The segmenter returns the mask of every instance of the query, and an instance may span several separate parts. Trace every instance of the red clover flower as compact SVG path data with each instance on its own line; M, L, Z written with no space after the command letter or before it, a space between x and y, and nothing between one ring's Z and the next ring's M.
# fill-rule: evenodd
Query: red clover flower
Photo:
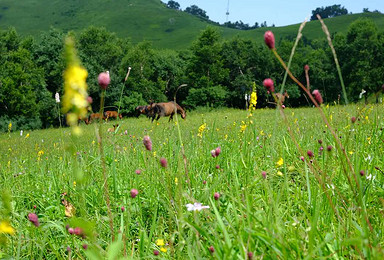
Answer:
M108 70L107 72L103 72L98 75L98 82L101 88L106 89L110 83L110 78Z
M275 49L275 39L274 35L272 31L266 31L264 35L264 40L269 49Z

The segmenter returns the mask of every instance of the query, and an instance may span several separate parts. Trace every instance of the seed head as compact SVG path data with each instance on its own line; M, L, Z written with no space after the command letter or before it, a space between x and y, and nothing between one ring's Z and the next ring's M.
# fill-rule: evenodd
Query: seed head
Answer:
M275 39L274 35L272 31L266 31L264 35L264 40L269 49L275 49Z
M138 190L136 189L131 189L130 194L131 198L135 198L138 194Z
M263 83L264 87L270 92L271 92L271 93L275 91L274 87L274 83L272 79L268 78L264 80Z
M317 102L318 104L322 104L323 103L323 99L319 90L318 91L317 89L313 91L312 94Z
M320 138L318 141L319 144L322 144L323 142Z
M110 79L109 72L103 72L98 75L98 83L102 89L106 89L110 83Z

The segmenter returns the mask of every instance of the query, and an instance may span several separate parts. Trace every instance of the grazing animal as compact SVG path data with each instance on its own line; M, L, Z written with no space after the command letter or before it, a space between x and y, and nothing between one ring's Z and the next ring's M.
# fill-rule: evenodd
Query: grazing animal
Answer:
M283 104L285 100L285 98L289 98L289 96L286 90L284 93L285 94L277 93L276 92L276 96L278 100L281 100L281 104Z
M184 119L186 118L186 113L183 108L176 103L172 101L171 102L163 103L155 103L151 104L148 110L148 114L153 117L152 118L152 123L156 116L157 116L156 120L157 120L161 117L168 116L170 116L169 121L173 120L173 115L175 114L175 110Z
M113 118L117 119L118 116L121 120L122 119L122 115L120 113L119 115L117 111L105 111L104 114L105 119L107 122L109 118Z
M100 119L100 113L92 113L90 116L89 122L91 122L96 119L96 120ZM104 114L102 115L102 119L105 119Z
M142 114L146 115L148 111L148 107L151 105L147 105L143 106L137 106L135 109L135 114L137 118Z
M120 125L118 124L115 125L114 124L112 128L108 128L107 132L108 131L110 133L112 133L116 131L116 128Z

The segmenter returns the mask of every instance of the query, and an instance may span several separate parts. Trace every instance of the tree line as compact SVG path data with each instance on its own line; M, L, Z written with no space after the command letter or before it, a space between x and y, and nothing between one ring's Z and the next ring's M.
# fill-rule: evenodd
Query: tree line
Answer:
M283 78L284 70L278 63L268 48L262 44L236 37L230 40L223 40L216 29L209 27L200 34L189 49L180 51L155 49L148 41L132 44L129 40L120 38L103 28L90 27L76 34L71 32L76 40L76 46L83 65L88 71L88 93L94 100L92 107L95 112L99 109L99 88L97 82L97 76L100 72L109 70L111 77L111 83L106 96L106 104L111 111L121 105L121 110L126 117L132 115L136 106L146 104L151 101L158 102L173 100L177 88L182 84L188 84L176 93L177 102L189 110L200 106L245 108L245 94L249 94L255 81L257 87L258 101L258 108L267 107L272 99L261 85L264 78L273 78L278 90ZM36 39L29 37L22 38L13 28L0 32L0 128L6 132L9 122L17 129L33 129L58 125L58 106L55 102L54 96L57 91L62 96L63 79L62 74L65 67L63 53L63 43L67 33L54 29L43 33ZM334 34L333 39L350 101L358 101L362 88L369 94L378 91L384 83L384 31L379 31L373 21L366 19L360 19L351 24L346 34ZM301 41L293 58L291 72L305 83L304 65L309 65L310 83L312 89L319 89L323 95L325 102L337 102L342 91L331 51L326 40ZM288 81L286 87L290 97L286 102L286 106L305 106L309 104L294 82ZM294 41L290 39L282 39L277 44L277 48L284 60L288 60ZM124 82L128 67L132 68L129 78ZM120 105L120 96L123 89L123 94Z

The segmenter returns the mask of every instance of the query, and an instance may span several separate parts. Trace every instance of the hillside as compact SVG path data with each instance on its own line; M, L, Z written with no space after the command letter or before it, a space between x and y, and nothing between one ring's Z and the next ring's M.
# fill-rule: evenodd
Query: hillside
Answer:
M90 26L102 26L115 33L120 37L128 37L134 43L146 40L153 42L153 47L181 49L188 47L200 32L210 23L181 11L169 9L159 0L115 0L111 1L105 0L26 0L21 1L3 0L0 3L0 29L6 29L10 26L15 27L20 34L38 36L42 31L46 31L53 27L67 31L71 30L78 31ZM363 13L333 18L326 21L331 33L338 31L345 32L351 22L361 17L371 17L380 29L384 26L384 14ZM230 38L236 35L249 39L262 40L262 35L267 28L260 28L248 31L242 31L211 25L220 29L224 38ZM310 22L304 30L304 35L311 40L323 36L319 22ZM299 25L290 25L273 29L277 37L295 36Z

